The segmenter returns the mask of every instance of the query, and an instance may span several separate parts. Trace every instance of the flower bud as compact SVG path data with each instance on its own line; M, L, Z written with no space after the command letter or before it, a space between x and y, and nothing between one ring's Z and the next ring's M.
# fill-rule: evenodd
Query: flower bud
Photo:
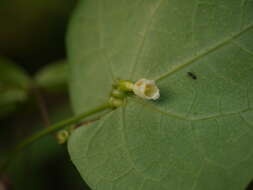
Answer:
M133 85L134 85L131 81L125 80L121 80L118 82L118 86L120 90L127 92L131 92L133 89Z
M61 131L57 132L56 137L59 144L63 144L67 141L69 136L69 132L66 130L59 130Z
M114 108L121 107L119 106L123 105L124 101L121 99L113 97L110 97L109 102L110 106Z

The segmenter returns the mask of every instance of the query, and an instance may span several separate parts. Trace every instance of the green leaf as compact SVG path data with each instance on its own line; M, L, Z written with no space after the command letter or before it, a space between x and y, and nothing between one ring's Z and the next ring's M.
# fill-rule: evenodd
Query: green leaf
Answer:
M135 97L128 98L126 105L116 110L99 121L76 130L71 137L68 146L72 160L82 176L93 189L104 190L122 190L133 189L186 190L190 189L199 190L243 190L253 177L253 39L253 0L203 0L199 1L187 0L157 0L132 1L120 0L85 0L80 3L71 22L68 43L68 48L71 70L71 95L73 107L76 113L84 111L107 100L113 80L117 78L128 79L135 81L141 78L155 79L161 93L161 98L156 102L141 100ZM188 72L194 73L196 79L189 76Z
M40 88L41 87L49 91L57 92L58 91L66 90L67 86L68 73L68 69L67 65L66 60L62 60L54 63L50 64L46 66L36 74L35 79L35 80Z
M0 117L2 117L10 113L16 109L18 105L26 100L28 96L28 91L30 87L30 81L29 77L22 68L15 64L11 61L5 58L1 57L0 58Z
M0 76L1 86L5 85L3 84L8 84L17 86L19 88L24 88L22 89L28 88L30 80L28 76L23 69L14 63L10 60L4 57L0 57Z

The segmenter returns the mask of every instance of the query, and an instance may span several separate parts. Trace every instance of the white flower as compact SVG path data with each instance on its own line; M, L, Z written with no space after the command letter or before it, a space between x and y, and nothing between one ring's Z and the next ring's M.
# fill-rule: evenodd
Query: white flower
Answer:
M133 92L138 96L145 99L151 99L155 100L159 98L160 96L159 90L155 83L155 81L151 80L144 79L140 79L134 84L133 88Z

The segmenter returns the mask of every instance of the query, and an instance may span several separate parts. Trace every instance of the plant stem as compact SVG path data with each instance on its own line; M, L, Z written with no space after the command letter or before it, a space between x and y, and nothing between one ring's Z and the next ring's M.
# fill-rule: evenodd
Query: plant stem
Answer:
M41 114L42 120L44 123L45 127L51 126L50 125L50 123L49 116L45 100L42 94L41 95L41 91L35 82L32 89L37 102L38 107Z
M0 174L5 170L6 170L10 162L18 152L22 150L26 147L39 139L56 131L69 125L74 124L83 119L90 116L105 110L113 107L109 104L107 103L102 105L101 105L89 111L85 112L81 114L55 124L48 127L34 134L20 142L13 150L10 154L9 156L0 168Z

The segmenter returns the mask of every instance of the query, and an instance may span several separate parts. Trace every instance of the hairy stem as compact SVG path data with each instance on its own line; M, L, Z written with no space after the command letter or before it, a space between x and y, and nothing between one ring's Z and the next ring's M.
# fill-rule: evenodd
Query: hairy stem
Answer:
M15 155L29 145L36 141L42 137L43 137L59 130L65 127L76 123L90 116L108 109L112 108L111 104L106 103L106 104L101 105L89 111L85 112L81 114L55 124L48 127L34 134L20 142L13 150L9 156L0 168L0 174L5 170L6 170L10 162L15 156Z

